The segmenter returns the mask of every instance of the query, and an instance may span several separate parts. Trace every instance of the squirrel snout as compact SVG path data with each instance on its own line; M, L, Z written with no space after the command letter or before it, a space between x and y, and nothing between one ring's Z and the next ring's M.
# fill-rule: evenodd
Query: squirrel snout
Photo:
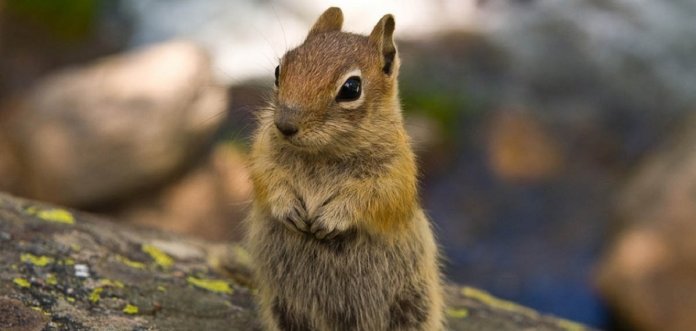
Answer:
M278 129L284 136L289 137L294 135L300 130L299 126L297 122L298 113L297 109L285 106L280 106L276 111L273 117L273 121Z
M274 123L277 128L284 136L289 137L295 135L299 130L297 122L297 111L293 109L286 107L280 107L276 112L274 118Z
M298 132L298 127L293 123L292 123L285 121L275 121L275 124L277 128L283 135L287 137L292 136Z

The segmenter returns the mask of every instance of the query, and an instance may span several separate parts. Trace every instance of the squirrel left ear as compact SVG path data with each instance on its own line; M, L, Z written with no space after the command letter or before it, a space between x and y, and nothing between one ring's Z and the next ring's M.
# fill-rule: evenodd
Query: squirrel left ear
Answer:
M341 9L337 7L330 7L320 16L314 24L309 33L307 37L308 38L315 34L333 31L340 31L342 27L343 21L343 15Z
M382 70L386 75L391 75L393 71L396 54L396 47L393 38L393 34L395 27L394 17L390 14L383 16L373 29L369 37L370 41L378 46L381 54L382 54Z

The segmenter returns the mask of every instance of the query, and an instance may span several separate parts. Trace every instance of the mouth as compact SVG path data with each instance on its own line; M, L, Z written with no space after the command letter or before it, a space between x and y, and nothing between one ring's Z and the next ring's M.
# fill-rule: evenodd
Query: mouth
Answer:
M317 137L316 132L310 131L299 132L293 135L288 136L283 134L279 130L275 130L273 139L278 146L283 146L299 152L308 153L316 153L321 152L325 149L326 145L322 143L321 136Z
M284 146L297 152L307 153L314 154L322 151L321 147L311 143L310 141L304 141L297 136L287 137L282 135L278 135L277 140L279 144Z
M278 132L276 132L276 136L278 141L285 144L298 148L302 148L305 147L299 140L297 136L286 136Z
M293 146L294 147L301 148L305 147L300 143L295 140L295 139L284 137L283 140L286 144Z

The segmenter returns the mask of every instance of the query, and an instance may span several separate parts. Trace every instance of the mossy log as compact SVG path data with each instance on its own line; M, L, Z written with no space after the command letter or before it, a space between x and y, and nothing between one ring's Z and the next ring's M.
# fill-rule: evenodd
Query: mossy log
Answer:
M235 244L216 244L155 231L122 225L87 214L14 197L0 193L0 330L259 330L253 298L255 292L249 266L252 262L242 247ZM583 325L539 314L531 309L498 299L475 288L447 285L449 330L587 330Z

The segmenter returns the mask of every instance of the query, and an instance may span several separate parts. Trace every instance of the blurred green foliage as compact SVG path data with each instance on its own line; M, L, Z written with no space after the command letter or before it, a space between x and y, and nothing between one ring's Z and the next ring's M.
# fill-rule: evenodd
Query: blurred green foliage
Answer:
M430 118L436 121L443 130L446 138L451 138L458 128L463 118L468 118L479 113L481 109L474 101L470 95L461 91L452 91L448 89L439 88L437 84L431 81L414 81L406 79L401 86L401 96L404 109L407 113L416 114Z
M6 3L8 12L15 15L21 19L25 19L48 31L54 38L65 41L70 41L79 40L89 35L94 25L101 0L11 0Z

